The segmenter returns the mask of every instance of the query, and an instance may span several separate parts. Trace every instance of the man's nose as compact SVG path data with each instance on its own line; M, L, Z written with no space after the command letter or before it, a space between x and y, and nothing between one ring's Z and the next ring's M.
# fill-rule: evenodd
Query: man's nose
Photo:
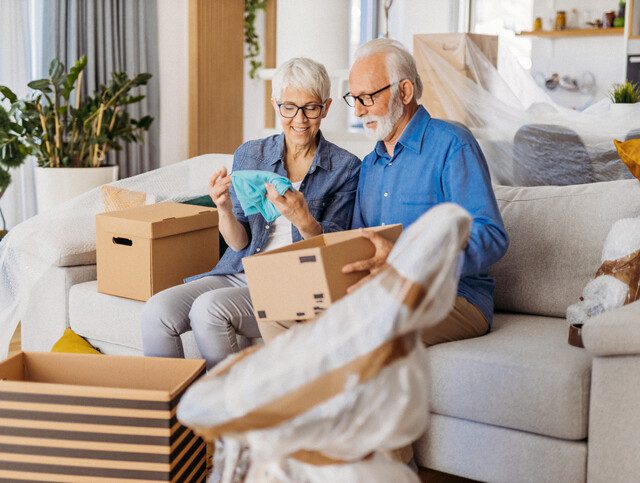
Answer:
M356 99L354 109L355 107L355 114L357 117L361 117L367 113L367 109L358 99L357 101Z

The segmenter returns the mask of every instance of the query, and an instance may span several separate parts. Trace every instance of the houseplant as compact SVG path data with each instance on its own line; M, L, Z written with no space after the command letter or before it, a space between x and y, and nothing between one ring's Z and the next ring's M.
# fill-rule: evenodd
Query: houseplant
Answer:
M102 85L91 95L83 97L81 91L83 73L88 60L83 55L67 72L63 64L57 59L51 61L47 78L32 81L28 85L34 92L20 101L8 87L0 86L0 91L11 103L16 122L17 143L24 147L24 152L35 157L39 166L36 170L36 189L38 197L38 210L40 211L99 185L117 179L117 166L104 166L108 150L121 150L126 143L140 142L154 119L148 115L136 120L127 113L126 107L141 101L146 96L132 93L133 89L146 85L151 77L148 73L137 74L131 78L124 72L114 72L108 84Z
M11 91L0 85L0 120L0 201L11 181L11 177L10 170L21 165L24 161L28 153L28 149L20 141L20 137L24 129L17 121L15 117L15 104L17 99ZM6 225L4 216L0 207L0 241L6 233Z
M622 83L614 85L609 94L610 99L612 103L610 107L612 113L619 119L631 120L636 119L639 114L640 116L640 87L637 83L626 81Z

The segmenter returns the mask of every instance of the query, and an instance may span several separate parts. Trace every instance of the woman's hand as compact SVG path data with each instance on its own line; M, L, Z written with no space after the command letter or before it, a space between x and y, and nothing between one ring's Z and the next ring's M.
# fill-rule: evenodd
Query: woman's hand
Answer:
M282 215L294 225L299 231L301 235L305 239L322 233L322 227L311 214L303 194L296 190L287 190L283 196L279 194L273 185L266 183L265 185L267 192L266 197L272 202Z
M223 212L225 214L232 214L233 206L229 191L231 184L231 176L227 175L227 171L225 167L222 167L214 172L210 179L209 186L210 186L209 195L214 203L219 212Z

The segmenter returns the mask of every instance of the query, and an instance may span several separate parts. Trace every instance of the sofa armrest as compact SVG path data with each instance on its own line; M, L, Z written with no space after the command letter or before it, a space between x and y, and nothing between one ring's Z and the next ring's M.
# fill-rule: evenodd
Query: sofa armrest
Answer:
M635 302L588 319L582 330L582 337L585 348L595 355L600 356L627 355L640 355L640 301Z

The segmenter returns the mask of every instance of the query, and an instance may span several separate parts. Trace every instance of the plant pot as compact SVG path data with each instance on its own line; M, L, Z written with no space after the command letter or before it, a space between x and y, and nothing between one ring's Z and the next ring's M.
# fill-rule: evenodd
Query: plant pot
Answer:
M77 196L100 186L118 180L119 166L106 166L95 168L51 168L35 167L35 181L37 201L37 212L41 213Z
M633 116L634 120L636 116L640 115L640 102L636 103L612 103L610 107L610 112L614 114L619 118L630 118Z

